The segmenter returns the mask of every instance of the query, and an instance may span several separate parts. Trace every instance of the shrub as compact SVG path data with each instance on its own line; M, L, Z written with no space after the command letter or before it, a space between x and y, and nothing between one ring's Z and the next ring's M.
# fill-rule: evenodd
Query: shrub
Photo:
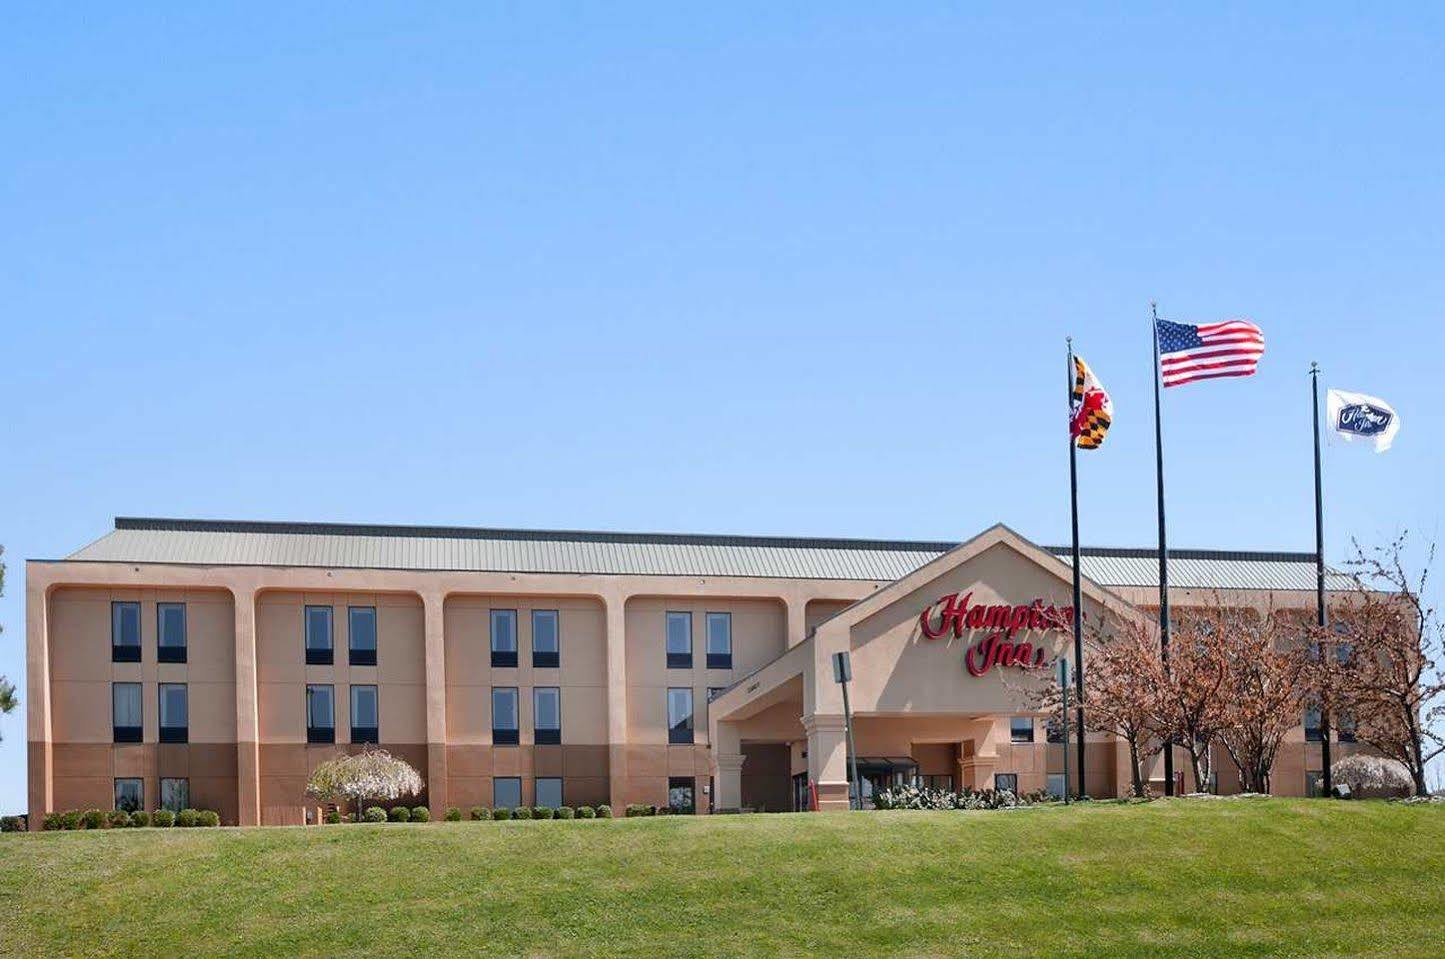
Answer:
M24 816L9 815L9 816L0 817L0 832L16 832L25 831L27 827L27 822Z
M430 821L430 812L428 807L424 806L417 806L412 808L411 813L411 822L425 823Z
M371 806L366 808L363 818L365 822L372 823L382 823L387 821L387 814L385 810L378 806Z
M128 811L121 809L117 809L107 813L108 825L113 828L125 828L130 826L131 818Z
M198 825L204 827L218 827L220 824L220 818L218 812L211 810L201 810L198 814Z
M158 809L152 815L152 825L156 827L160 827L164 828L173 826L175 821L175 815L172 811L165 809Z
M575 811L572 807L566 806L561 806L555 810L555 818L561 820L569 820L573 819L575 815Z
M597 818L612 818L613 814L612 807L608 804L599 804L596 808L596 812Z
M514 819L521 820L527 820L532 818L532 811L530 807L518 807L513 810L512 815Z
M58 812L52 812L45 815L42 821L42 829L45 831L56 831L62 829L62 814Z
M492 811L485 807L477 806L471 808L469 814L471 820L475 821L488 820L492 819Z
M325 814L323 818L324 823L329 824L341 824L341 813L335 809L330 809Z
M1332 778L1336 783L1343 782L1349 786L1352 794L1361 794L1377 796L1394 795L1408 796L1414 790L1414 783L1408 768L1397 760L1357 753L1343 758L1331 765Z
M133 827L150 827L152 818L151 814L142 810L138 810L130 814L130 825Z
M509 808L499 808L492 810L491 816L492 820L501 821L511 820L513 811Z
M647 815L647 807L641 804L628 804L625 808L625 817L630 818L641 817Z
M389 810L388 817L391 822L402 823L409 822L411 818L411 812L409 808L404 806L394 806Z
M449 807L446 811L444 817L445 821L452 822L458 822L462 820L461 810L456 807Z
M90 809L81 814L80 821L80 828L89 830L107 828L109 825L109 820L107 814L97 809Z
M549 820L554 818L554 811L551 807L538 806L532 808L532 818L539 820Z
M197 827L200 823L199 812L192 808L186 808L177 813L175 819L175 826L185 828Z
M575 811L576 818L581 819L594 819L598 813L590 806L578 806Z

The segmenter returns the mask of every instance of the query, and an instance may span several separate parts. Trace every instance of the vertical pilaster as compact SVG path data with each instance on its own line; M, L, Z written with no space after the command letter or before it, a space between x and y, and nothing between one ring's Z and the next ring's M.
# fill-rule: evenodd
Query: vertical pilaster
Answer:
M609 794L615 815L621 815L626 804L627 790L627 760L628 722L625 615L626 597L618 592L604 597L606 623L608 740L609 748Z
M424 619L425 653L427 750L428 754L427 789L430 813L433 820L441 821L447 807L446 710L446 684L444 618L445 596L440 593L429 593L422 596Z
M234 610L238 811L238 826L255 826L261 823L258 686L256 644L256 587L252 584L232 587Z
M847 771L845 719L840 714L811 714L803 716L803 725L807 735L809 779L817 788L819 811L845 811L850 808Z
M50 699L48 610L48 585L27 565L26 597L27 671L26 693L29 785L28 822L30 830L39 830L45 814L53 811L53 756Z
M741 751L740 738L735 724L723 721L713 724L711 755L713 776L717 793L713 798L714 809L718 811L734 811L742 808L741 785L741 772L745 758Z
M801 643L806 637L806 599L799 597L787 597L786 602L786 612L787 648L791 648Z

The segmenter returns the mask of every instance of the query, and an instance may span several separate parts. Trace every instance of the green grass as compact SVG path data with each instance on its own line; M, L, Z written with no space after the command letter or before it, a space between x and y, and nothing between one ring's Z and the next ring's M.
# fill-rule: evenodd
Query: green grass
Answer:
M1371 802L1174 800L1147 804L977 812L780 815L556 822L390 824L276 829L129 830L0 836L0 954L115 956L737 956L1299 956L1445 956L1445 808Z

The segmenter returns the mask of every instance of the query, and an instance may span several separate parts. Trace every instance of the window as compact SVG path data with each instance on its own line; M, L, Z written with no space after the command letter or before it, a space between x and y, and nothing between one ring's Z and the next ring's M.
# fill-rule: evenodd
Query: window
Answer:
M950 792L954 792L953 777L951 774L938 774L936 775L926 775L919 777L921 785L927 788L934 789L938 789Z
M1320 742L1322 738L1322 712L1317 706L1310 706L1305 709L1303 723L1306 742Z
M563 779L556 777L538 777L535 782L535 806L555 809L563 805Z
M176 812L190 807L189 782L187 778L161 778L160 783L160 808Z
M187 659L187 628L186 605L182 603L157 603L157 621L158 639L157 654L158 662L167 663L185 663Z
M306 687L307 742L312 743L335 743L334 714L334 693L332 685L310 684Z
M139 602L113 602L111 606L112 618L112 662L141 662L141 639L140 606Z
M690 744L694 742L693 719L693 690L689 687L669 688L667 692L668 732L669 744Z
M708 687L706 691L706 701L709 706L709 713L711 702L724 692L728 687Z
M1353 644L1341 640L1336 646L1336 654L1337 662L1341 665L1348 665L1352 662L1354 655L1354 648Z
M306 606L304 612L305 648L305 662L309 665L331 665L333 661L333 609L329 606Z
M1031 717L1011 717L1010 724L1011 743L1031 743L1035 741L1034 724Z
M1062 721L1050 717L1046 722L1046 741L1049 743L1063 743L1064 739L1064 729Z
M379 743L379 708L377 685L351 685L350 690L350 720L351 724L350 739L351 743Z
M1341 743L1355 743L1357 739L1357 720L1350 714L1340 714L1336 720L1337 740Z
M161 683L158 688L159 722L159 740L163 743L186 743L188 739L188 689L186 684Z
M521 781L519 777L496 777L493 781L494 794L493 799L493 807L499 809L504 808L513 809L521 806Z
M1305 793L1307 797L1316 798L1323 796L1323 775L1322 771L1306 771L1305 776Z
M492 689L492 737L494 745L517 745L519 741L518 690L514 687L497 687Z
M495 609L490 612L490 629L491 667L515 667L518 663L517 653L516 610Z
M140 683L113 683L113 741L117 743L142 743L143 724L141 695L142 688Z
M116 778L114 782L114 809L133 812L144 808L144 801L143 780L139 778Z
M732 649L731 614L713 612L706 615L706 666L710 669L732 669Z
M534 743L541 745L551 745L560 744L561 738L560 691L559 687L536 687L534 691Z
M1066 783L1065 776L1061 773L1052 773L1047 775L1047 781L1046 790L1051 797L1058 799L1064 798Z
M996 773L994 777L995 789L999 791L1006 791L1017 794L1018 790L1018 778L1016 773Z
M692 615L688 612L675 612L671 611L666 613L666 664L668 668L692 668Z
M690 777L668 777L668 806L675 813L682 813L691 814L695 812L695 780Z
M375 607L348 607L348 630L349 664L353 666L373 666L377 664L377 616Z
M559 666L560 651L559 636L559 614L557 610L533 610L531 615L532 631L532 664L534 668L554 668Z

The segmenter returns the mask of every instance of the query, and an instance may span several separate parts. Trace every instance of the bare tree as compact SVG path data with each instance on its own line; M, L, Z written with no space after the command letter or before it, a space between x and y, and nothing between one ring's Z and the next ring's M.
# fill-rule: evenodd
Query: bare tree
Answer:
M1221 627L1212 644L1224 674L1222 705L1224 715L1218 738L1238 770L1244 791L1269 793L1272 766L1287 734L1298 726L1312 664L1302 637L1301 624L1276 612L1272 607L1262 616L1248 610L1219 610L1212 618Z
M1336 708L1354 719L1357 737L1386 757L1400 761L1408 769L1417 795L1428 795L1427 770L1433 760L1445 753L1445 736L1440 728L1445 721L1445 628L1437 610L1424 599L1435 556L1435 545L1428 546L1422 570L1412 574L1406 562L1407 534L1403 534L1386 545L1365 549L1355 543L1356 557L1347 564L1353 575L1356 588L1332 613L1337 627L1315 635L1321 645L1345 643L1344 649L1320 656L1321 662L1336 664L1324 674L1328 682L1321 688L1335 700Z
M1227 680L1228 636L1237 630L1240 612L1226 607L1217 597L1212 605L1185 611L1171 623L1171 640L1167 670L1161 658L1155 660L1146 679L1153 700L1154 720L1162 736L1184 747L1188 755L1197 790L1208 791L1213 780L1213 747L1229 720L1224 691Z

